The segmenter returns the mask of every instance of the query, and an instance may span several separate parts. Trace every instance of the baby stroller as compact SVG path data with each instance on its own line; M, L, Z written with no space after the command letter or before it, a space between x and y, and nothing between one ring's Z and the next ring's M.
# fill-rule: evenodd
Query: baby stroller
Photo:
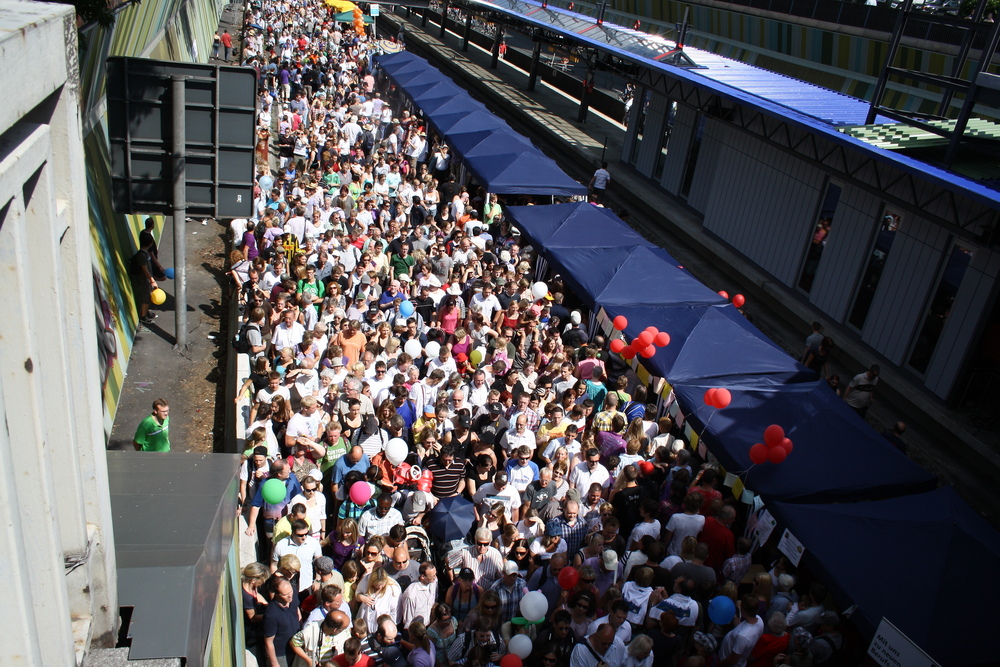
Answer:
M419 563L430 562L434 562L431 541L429 536L425 530L419 526L408 526L406 529L406 544L410 555L410 559Z

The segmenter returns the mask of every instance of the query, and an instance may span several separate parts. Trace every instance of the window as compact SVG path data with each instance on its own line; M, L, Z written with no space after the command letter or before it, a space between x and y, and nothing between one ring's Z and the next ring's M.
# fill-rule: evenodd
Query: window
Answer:
M848 320L850 325L862 330L873 301L896 234L899 229L900 221L900 216L886 209L879 223L879 229L852 308Z
M692 140L688 155L687 163L684 176L682 183L680 194L685 200L688 196L692 185L703 135L706 117L702 114L699 114L695 135Z
M823 252L828 241L829 235L842 191L840 186L832 182L828 185L821 204L818 220L811 236L804 264L798 282L798 287L807 293L811 291L815 277L818 271Z
M973 251L956 244L952 249L939 280L938 286L930 303L929 309L919 333L909 360L909 365L915 370L921 373L925 373L951 311L956 295L973 256Z
M641 87L635 90L630 100L632 104L627 106L627 126L632 123L635 123L635 132L632 139L632 147L629 162L632 166L635 166L639 155L644 136L644 126L646 115L646 111L651 96L651 92Z
M653 177L657 182L661 179L663 172L668 151L668 146L673 127L675 120L677 108L677 101L671 101L664 126L663 137L659 153L657 154Z

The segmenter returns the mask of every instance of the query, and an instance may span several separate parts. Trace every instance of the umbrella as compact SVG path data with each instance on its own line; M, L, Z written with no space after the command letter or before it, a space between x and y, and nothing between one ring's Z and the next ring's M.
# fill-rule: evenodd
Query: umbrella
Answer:
M351 12L358 6L354 3L346 0L326 0L326 4L338 12Z
M264 26L261 25L256 23L250 23L252 24L248 24L248 27L260 30L265 30Z
M429 517L430 522L429 529L430 534L444 541L450 541L464 538L475 522L474 504L469 500L461 496L452 496L441 500L430 510Z
M333 18L338 22L353 23L354 19L353 12L348 11L346 12L339 13ZM374 23L374 18L368 15L363 15L363 19L366 24L370 24Z

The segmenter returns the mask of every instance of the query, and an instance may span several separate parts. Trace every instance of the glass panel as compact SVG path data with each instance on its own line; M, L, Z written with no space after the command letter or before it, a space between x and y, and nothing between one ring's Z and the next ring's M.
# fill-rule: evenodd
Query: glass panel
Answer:
M880 227L852 309L849 318L849 323L859 329L863 328L869 311L875 296L887 259L900 224L900 216L890 211L886 210L880 222Z
M705 116L700 114L699 115L696 131L690 147L684 178L682 183L680 195L685 199L688 197L692 184L703 135L705 123Z
M911 367L921 373L926 371L949 315L959 288L973 256L973 251L956 244L953 248L943 271L936 291L933 297L926 317L921 328L909 361Z
M671 101L667 118L665 123L663 137L660 150L657 156L654 172L654 178L657 182L661 179L668 151L668 145L674 124L677 110L677 101Z
M644 88L638 88L632 98L633 104L630 110L630 122L636 122L636 132L634 136L631 155L629 161L631 165L635 166L639 155L643 137L646 110L652 93ZM637 110L634 106L641 103L641 107Z
M798 287L807 293L811 291L824 249L827 243L830 231L842 191L841 187L834 183L829 183L823 200L817 222L810 241L806 257L798 283Z

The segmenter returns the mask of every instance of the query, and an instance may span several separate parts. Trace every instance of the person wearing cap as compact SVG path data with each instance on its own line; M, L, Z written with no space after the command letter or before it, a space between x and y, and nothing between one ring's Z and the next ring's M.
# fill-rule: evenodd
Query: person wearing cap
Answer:
M754 647L764 633L764 623L757 613L758 602L755 595L744 595L737 604L740 621L738 625L727 633L720 645L718 654L720 667L745 667Z
M493 481L482 485L478 488L473 496L473 500L477 506L486 503L490 504L497 503L503 504L506 509L508 520L512 523L516 523L519 519L519 514L521 506L521 497L516 488L509 484L506 472L500 471L493 476Z
M617 553L609 549L605 549L601 555L586 559L582 565L589 565L594 569L596 576L594 583L600 595L604 595L610 587L618 582L623 580L623 565L620 561Z
M843 638L839 630L840 620L839 616L835 611L828 610L821 613L818 617L818 626L815 634L808 647L808 651L812 656L814 665L830 665L835 663L834 657L839 654L843 644Z
M488 589L497 593L500 599L500 624L509 622L514 616L518 615L520 602L527 592L527 585L524 579L519 573L519 567L517 563L511 560L506 560L503 565L502 576Z

